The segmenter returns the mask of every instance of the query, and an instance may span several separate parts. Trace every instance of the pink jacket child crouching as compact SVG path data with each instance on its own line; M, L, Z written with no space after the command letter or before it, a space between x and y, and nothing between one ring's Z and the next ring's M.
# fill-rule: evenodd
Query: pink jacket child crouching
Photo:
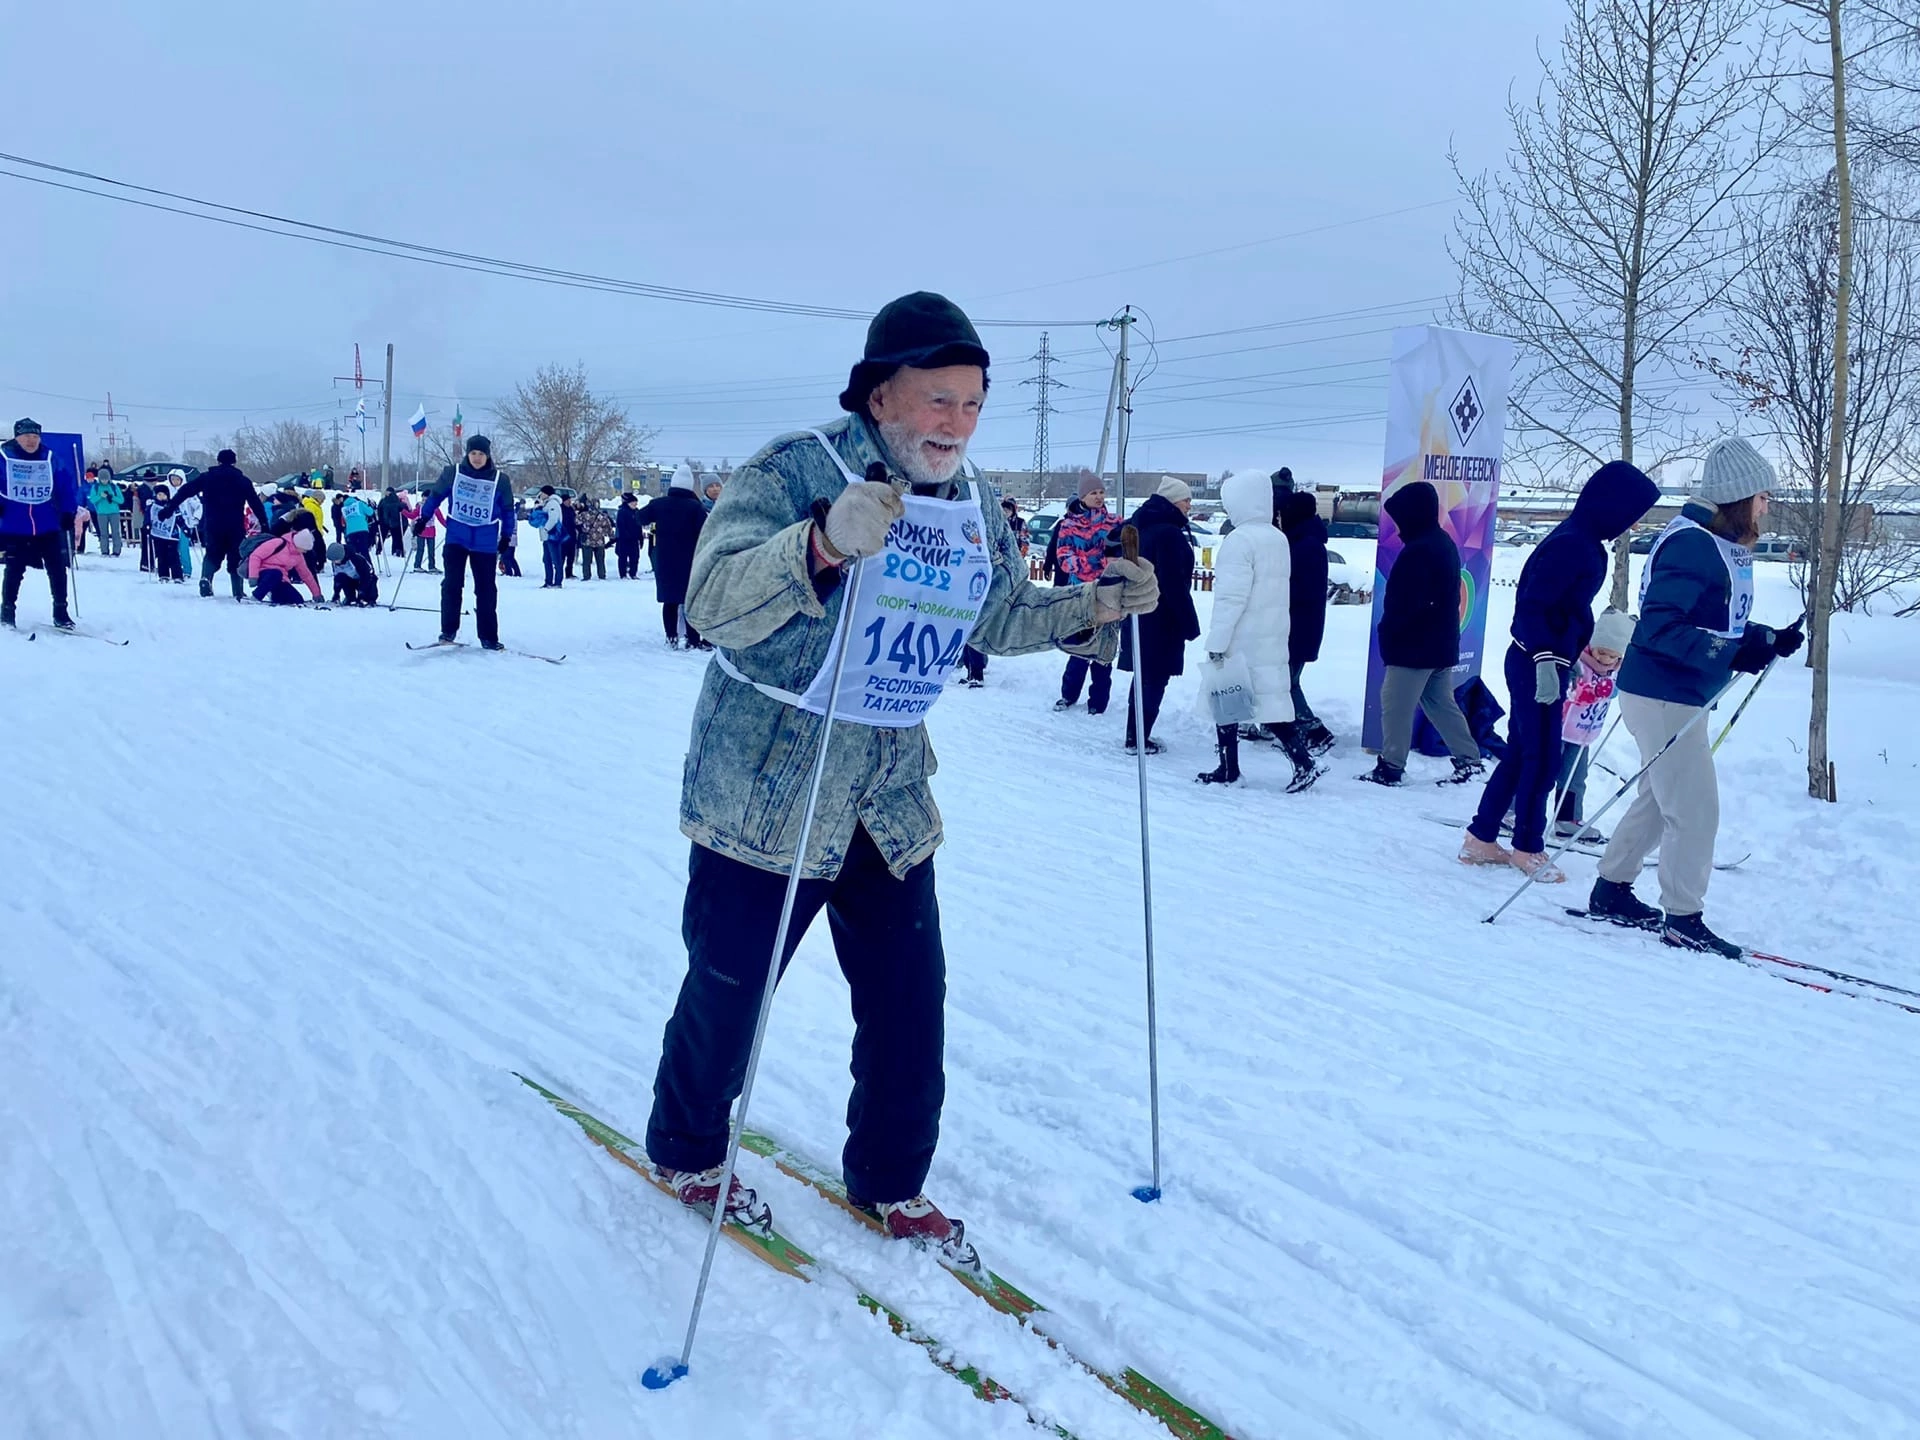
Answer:
M304 603L292 582L304 583L317 603L322 600L322 592L306 560L306 555L313 542L313 534L303 528L286 535L271 538L254 549L248 559L247 568L248 578L254 582L254 599L268 603L297 605Z

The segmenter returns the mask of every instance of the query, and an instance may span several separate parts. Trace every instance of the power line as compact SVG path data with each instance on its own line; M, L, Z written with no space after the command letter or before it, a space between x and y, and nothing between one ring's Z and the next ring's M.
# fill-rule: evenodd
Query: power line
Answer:
M0 160L130 193L113 193L14 170L0 169L1 176L107 200L270 235L459 270L497 275L565 287L630 295L667 302L826 319L861 321L870 320L870 311L667 286L478 255L330 226L142 185L0 151ZM1038 321L974 318L975 325L1021 328L1070 327L1095 323L1077 319ZM173 205L137 198L143 194L181 203Z

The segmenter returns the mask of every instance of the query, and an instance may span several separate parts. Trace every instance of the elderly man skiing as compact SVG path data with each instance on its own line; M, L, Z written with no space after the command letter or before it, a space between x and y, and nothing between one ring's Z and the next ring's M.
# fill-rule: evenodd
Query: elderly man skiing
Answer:
M684 776L681 829L693 842L682 922L690 964L664 1036L645 1148L684 1204L709 1213L721 1194L731 1105L742 1089L831 697L833 725L781 967L824 907L856 1021L843 1167L850 1197L876 1215L890 1235L937 1249L948 1264L978 1264L962 1228L921 1193L935 1150L942 1104L945 965L932 855L944 837L928 782L936 766L923 721L970 645L997 655L1058 649L1113 658L1121 618L1153 610L1159 592L1150 566L1117 559L1102 584L1060 589L1033 586L995 497L962 469L986 394L988 355L968 318L945 297L919 291L881 309L841 399L843 419L777 439L733 474L699 540L686 604L692 624L717 647L696 706ZM771 1215L750 1189L729 1178L726 1214L746 1224L768 1224Z

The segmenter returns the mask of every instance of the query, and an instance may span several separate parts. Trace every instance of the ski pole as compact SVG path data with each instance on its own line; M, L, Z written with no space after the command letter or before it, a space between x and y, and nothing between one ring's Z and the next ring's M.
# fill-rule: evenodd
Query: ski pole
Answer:
M774 994L784 956L825 771L852 626L860 568L857 562L848 573L826 710L821 719L819 748L767 971L742 1089L734 1110L726 1156L682 1350L677 1359L666 1357L644 1370L641 1383L649 1389L663 1389L688 1373L696 1332L726 1214L742 1134L762 1052Z
M403 550L399 581L395 584L393 596L388 608L391 614L397 607L400 594L403 588L408 569L405 554Z
M1776 655L1763 670L1728 722L1713 742L1709 752L1715 754L1743 714L1779 657ZM1804 611L1794 625L1784 628L1791 629L1804 624L1808 614Z
M1645 765L1624 783L1611 799L1585 825L1595 825L1607 813L1690 731L1730 692L1736 682L1736 676L1673 735ZM1530 873L1515 892L1484 920L1491 925L1537 881ZM1543 869L1553 866L1572 844L1575 837L1567 837L1548 857ZM1770 661L1752 687L1756 689L1774 662Z
M1147 735L1144 706L1145 668L1138 614L1129 617L1134 673L1132 687L1132 717L1136 746L1139 798L1144 921L1151 1137L1152 1184L1136 1187L1130 1193L1143 1204L1161 1199L1160 1111L1157 1054L1157 1015L1147 770ZM1139 562L1138 529L1125 524L1120 533L1123 557L1132 562Z
M78 572L77 559L69 539L68 544L68 579L70 590L70 602L73 615L76 619L84 618L79 604L77 576Z

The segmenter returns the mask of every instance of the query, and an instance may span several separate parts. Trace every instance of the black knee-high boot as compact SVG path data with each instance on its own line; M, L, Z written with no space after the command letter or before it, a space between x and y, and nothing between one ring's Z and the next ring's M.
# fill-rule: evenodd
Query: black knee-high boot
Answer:
M1217 752L1220 758L1218 766L1212 771L1202 773L1196 778L1203 784L1231 784L1240 781L1239 752L1239 730L1237 725L1216 726Z

